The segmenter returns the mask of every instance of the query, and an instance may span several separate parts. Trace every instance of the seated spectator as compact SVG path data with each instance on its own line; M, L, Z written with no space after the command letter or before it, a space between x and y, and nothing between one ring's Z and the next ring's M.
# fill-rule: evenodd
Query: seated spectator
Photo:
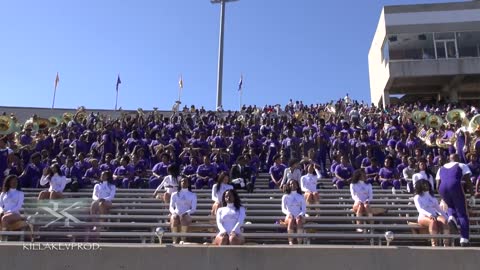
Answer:
M251 180L252 176L252 172L248 166L246 166L247 162L247 160L242 156L241 156L237 158L237 162L233 165L230 171L230 178L232 182L235 189L244 189L248 191L246 192L252 193L254 189L254 186Z
M78 190L79 186L79 180L81 177L81 173L79 169L75 166L74 165L74 160L72 157L68 158L66 164L62 165L61 169L63 174L66 178L67 180L67 184L65 188L65 189L69 189L73 192Z
M379 180L379 176L378 174L380 170L380 169L378 165L378 160L374 157L372 157L370 161L371 163L371 165L367 166L365 169L365 171L367 179L367 183L372 185L375 183L380 184Z
M279 188L283 179L284 174L286 167L285 165L281 163L281 156L276 154L273 158L274 164L270 167L269 172L270 176L269 187L270 189Z
M379 178L381 182L381 185L382 189L387 189L392 186L392 192L393 194L398 190L401 188L401 184L398 178L398 174L397 171L394 166L393 157L389 156L385 159L384 166L384 167L380 169L379 174Z
M233 186L229 184L230 180L229 175L225 172L221 172L217 179L217 183L213 185L212 190L212 201L214 201L211 212L212 215L216 215L217 210L221 205L221 198L223 198L223 194L228 190L234 189L233 188Z
M41 164L41 155L37 152L33 154L32 154L30 158L30 161L25 168L23 172L20 176L19 178L21 187L28 188L37 188L39 184L40 179L42 175L43 168Z
M217 177L217 173L214 165L211 164L209 157L205 155L203 158L204 163L199 166L198 165L196 176L197 176L197 180L195 184L196 189L201 189L206 186L206 187L211 188L215 182L215 180Z
M187 233L190 225L192 221L190 216L196 211L197 203L197 197L195 193L191 192L191 187L190 180L186 177L182 177L180 181L180 186L178 187L178 191L173 193L171 200L169 204L169 209L171 216L170 221L171 227L171 231L174 233L178 232ZM173 236L173 243L176 244L177 242L177 238ZM185 242L185 237L182 237L182 242Z
M408 165L407 167L403 169L402 173L403 175L403 179L402 179L407 187L407 192L412 193L414 192L413 183L413 175L415 174L416 168L416 161L413 157L409 157L411 158L408 158Z
M433 190L435 190L434 176L433 175L431 171L427 168L427 164L425 159L423 159L418 162L418 172L414 174L412 178L413 186L415 188L416 183L421 180L425 180L429 182Z
M471 173L471 180L473 185L475 185L477 181L477 179L480 175L480 163L478 162L478 158L476 153L471 153L467 155L469 162L468 164L467 164L470 169Z
M184 166L181 174L188 177L191 181L191 183L196 183L197 179L196 174L198 167L198 163L196 158L195 157L191 157L189 160L190 162L191 163L185 166Z
M40 192L37 200L51 199L51 200L55 199L59 199L63 198L63 192L65 187L67 183L67 180L60 168L59 164L54 164L44 169L43 174L40 180L40 186L44 186L49 185L49 189Z
M91 205L90 211L91 215L108 215L110 210L112 207L112 200L114 199L116 191L116 187L114 183L112 173L109 171L103 171L100 178L100 183L95 184L93 191L92 197L93 201ZM96 231L100 229L100 227L96 226L92 230ZM103 222L104 220L100 218L100 222Z
M364 215L373 216L372 211L370 207L370 203L373 198L373 194L372 185L367 182L365 171L360 169L353 172L352 180L350 186L350 190L351 196L354 201L352 209L354 213L355 213L357 217L366 216ZM357 228L357 232L363 232L363 228ZM356 224L362 224L363 222L358 220Z
M153 167L152 172L152 176L150 177L149 184L149 188L154 189L152 188L157 188L160 183L164 177L168 175L167 169L169 166L171 162L170 160L170 156L165 153L161 155L161 162L158 163Z
M133 176L134 178L134 171L133 166L130 165L130 160L129 156L123 156L121 159L120 166L116 168L113 174L113 176L114 182L117 187L130 188L134 187Z
M300 167L300 162L296 159L290 159L289 162L289 167L285 169L282 181L280 185L281 190L287 184L287 180L291 180L292 179L298 181L296 182L300 182L300 177L301 179L302 173Z
M101 163L99 167L100 171L107 171L107 170L113 173L115 171L116 167L113 163L114 158L113 154L109 153L108 152L105 156L105 162Z
M333 182L334 186L338 189L342 189L345 185L350 183L352 174L353 174L353 168L349 163L349 161L348 156L342 156L341 158L341 162L335 169L335 177L333 178Z
M418 221L418 225L428 228L431 235L444 233L445 234L449 234L449 228L447 223L448 217L446 213L441 209L439 204L437 200L433 195L433 190L431 186L429 181L425 180L419 180L415 186L415 191L414 202L418 212L419 212ZM431 246L438 246L436 239L432 238L431 241ZM448 241L446 238L443 245L448 246Z
M296 233L300 234L304 232L303 227L304 221L304 217L306 213L306 202L301 190L299 184L297 180L291 179L285 189L285 193L282 198L282 212L286 215L285 220L286 225L287 223L287 232L290 234ZM293 238L289 238L289 245L293 245ZM302 244L302 238L298 238L297 241L298 244Z
M90 159L91 168L87 169L83 177L81 182L79 183L79 187L82 188L86 187L90 187L99 182L99 180L101 175L101 171L98 165L98 160L96 159Z
M167 168L168 175L164 177L163 181L159 185L154 192L153 196L158 199L162 198L165 203L170 203L171 195L178 189L179 181L180 179L178 166L172 164ZM163 188L166 191L161 195L160 193Z
M242 227L244 223L245 216L245 208L242 206L240 198L235 190L228 190L223 194L222 203L222 207L217 210L216 219L217 225L219 232L215 238L214 243L216 245L241 245L244 243L244 239L242 235Z
M5 178L3 185L2 191L0 195L0 209L1 227L2 231L13 230L16 223L23 220L22 216L20 215L20 211L23 206L24 200L24 193L18 190L18 180L16 175L10 175Z

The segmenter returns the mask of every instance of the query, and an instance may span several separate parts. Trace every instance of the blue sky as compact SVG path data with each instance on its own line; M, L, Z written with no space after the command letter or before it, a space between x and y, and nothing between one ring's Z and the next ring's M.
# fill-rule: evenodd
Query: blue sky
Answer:
M115 104L115 85L118 72L122 81L119 93L119 105L126 109L158 107L169 110L178 96L178 81L181 73L184 81L182 104L204 105L208 109L215 108L219 19L219 5L212 5L209 0L123 0L18 0L0 2L0 93L3 106L51 107L55 74L60 72L60 82L57 90L56 107L71 108L83 105L88 108L112 109ZM243 102L247 104L286 104L291 97L309 103L323 102L342 97L348 92L355 99L370 101L367 54L383 5L441 2L450 1L412 0L357 0L335 1L311 0L294 1L280 0L241 0L227 5L226 10L223 99L224 109L237 109L239 105L238 84L241 72L244 77Z

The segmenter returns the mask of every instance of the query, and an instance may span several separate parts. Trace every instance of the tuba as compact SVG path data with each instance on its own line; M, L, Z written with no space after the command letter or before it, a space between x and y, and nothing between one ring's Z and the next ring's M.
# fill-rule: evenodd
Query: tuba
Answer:
M468 129L470 133L473 133L479 128L480 124L480 114L476 114L469 122Z
M416 110L412 115L412 118L414 122L418 124L425 125L426 123L427 118L430 116L430 113L423 111Z
M10 117L1 115L3 116L0 116L0 135L4 135L12 133L12 132L14 128L14 123L12 119Z
M456 109L449 111L446 115L446 121L451 124L456 124L457 121L462 121L462 125L464 126L468 126L469 123L467 118L466 115L465 111L464 111L460 109Z
M436 115L430 115L426 120L426 125L432 128L434 128L438 130L442 126L444 122L442 118Z
M469 125L469 130L472 135L469 146L469 152L471 153L475 153L480 149L476 149L476 147L475 147L477 142L480 138L480 113L479 115L476 115L470 120Z
M37 131L40 130L48 129L49 128L51 123L49 119L45 118L37 118L35 122L34 123L34 129L38 130ZM38 125L38 129L35 126L36 123Z
M324 119L327 123L329 121L332 115L332 113L327 111L320 111L318 114L318 115L320 119Z
M58 127L61 123L63 121L59 118L61 117L52 116L48 118L49 122L49 127L52 128Z
M63 114L62 117L62 121L67 124L73 119L73 114L71 113L67 112Z

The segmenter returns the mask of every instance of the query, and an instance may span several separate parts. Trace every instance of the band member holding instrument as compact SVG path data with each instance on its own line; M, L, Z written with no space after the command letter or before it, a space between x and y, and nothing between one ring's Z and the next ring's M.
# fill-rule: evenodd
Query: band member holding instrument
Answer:
M466 200L463 187L461 183L463 179L473 195L474 195L474 191L471 185L470 176L471 172L467 165L459 162L460 159L457 153L450 155L450 162L441 167L437 173L436 179L440 181L438 192L442 197L448 207L448 220L450 228L453 232L456 231L457 225L456 226L457 220L460 226L460 235L461 233L460 244L463 246L469 246L469 219L466 206Z

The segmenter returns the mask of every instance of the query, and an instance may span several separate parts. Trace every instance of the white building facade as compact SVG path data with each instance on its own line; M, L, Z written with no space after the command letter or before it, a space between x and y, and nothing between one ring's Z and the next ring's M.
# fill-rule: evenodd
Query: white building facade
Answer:
M401 97L402 101L407 102L420 100L431 101L443 101L452 102L480 100L480 1L447 3L394 6L387 6L383 8L374 38L368 55L371 96L372 103L385 106L396 100L391 97Z

